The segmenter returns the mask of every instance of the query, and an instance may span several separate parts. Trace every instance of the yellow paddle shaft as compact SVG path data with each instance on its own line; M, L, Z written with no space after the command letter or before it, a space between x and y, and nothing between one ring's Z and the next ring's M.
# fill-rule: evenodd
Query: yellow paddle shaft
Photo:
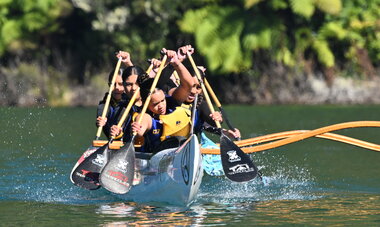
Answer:
M206 87L209 93L213 99L216 105L216 106L220 108L221 107L221 103L219 101L212 88L208 82L206 78L205 77L204 82Z
M203 92L205 98L211 113L213 114L215 111L210 99L210 98L203 82L200 74L192 57L190 53L187 53L187 56L190 61L193 68L196 74L198 80L202 88ZM221 128L221 125L219 121L215 121L217 127L220 128Z
M143 117L143 116L146 112L148 106L151 98L151 96L154 90L155 89L161 74L164 67L167 59L167 55L164 55L163 60L162 58L161 64L157 73L154 79L148 96L144 102L143 108L140 114L140 116L138 120L138 123L141 124ZM134 132L133 135L135 135L138 133Z
M105 118L108 110L112 94L113 88L114 90L114 85L118 74L119 72L120 67L122 58L119 58L117 63L116 66L111 82L109 89L109 90L104 107L102 114L102 118ZM96 138L99 138L101 134L103 126L99 126L96 134Z

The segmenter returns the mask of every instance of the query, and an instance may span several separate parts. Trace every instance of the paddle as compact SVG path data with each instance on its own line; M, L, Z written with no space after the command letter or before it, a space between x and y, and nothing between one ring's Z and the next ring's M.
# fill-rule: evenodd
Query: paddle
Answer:
M99 172L102 167L104 163L104 159L103 154L109 144L107 144L97 149L92 146L86 150L77 162L72 171L70 175L70 180L76 185L82 187L86 189L93 190L97 189L101 186L98 181ZM122 58L119 58L112 78L108 93L102 114L102 118L105 118L110 104L112 92L113 91L115 82L119 71L122 60ZM99 140L102 130L103 126L99 126L96 133L95 140Z
M74 170L72 176L74 180L75 178L78 185L87 189L96 189L100 187L99 181L99 174L101 170L107 161L109 152L109 146L113 141L115 137L113 135L108 142L108 143L104 145L98 149L92 154ZM121 118L118 123L117 127L121 128L124 123L126 118L132 107L135 102L138 93L140 88L138 88L132 97L123 113Z
M191 121L192 125L191 126L190 135L193 135L194 134L195 118L196 110L196 106L197 105L193 105L191 116L192 117ZM196 94L194 100L194 102L192 103L196 104L198 101L198 94Z
M104 108L102 114L101 118L105 118L108 111L108 110L112 95L111 95L114 88L115 83L117 76L119 72L120 67L122 59L123 58L119 58L113 75L109 90L106 100ZM100 137L102 130L103 126L99 126L96 135L95 140L98 140Z
M258 173L258 169L248 155L246 154L229 139L221 130L220 144L220 148L222 164L224 172L227 178L233 181L239 182L243 182L251 180L256 177ZM189 59L198 79L203 91L203 93L211 113L215 112L209 96L206 89L199 72L193 59L189 52L187 53L188 59ZM216 121L215 122L218 128L221 128L220 122Z
M222 107L220 102L219 101L212 88L208 82L206 78L204 78L204 83L207 89L214 101L220 111L221 111L223 118L230 129L234 131L236 129L232 125L228 118L226 113ZM241 140L240 136L239 138L238 136L237 140Z
M134 141L137 134L134 132L132 137L129 142L125 144L122 148L116 151L112 154L110 159L104 167L99 177L101 185L106 189L114 193L120 194L124 194L128 192L132 186L134 177L135 159L135 154ZM167 59L167 55L164 55L161 64L157 73L154 79L147 98L146 99L138 121L140 125L144 115L150 102L151 96L156 86Z

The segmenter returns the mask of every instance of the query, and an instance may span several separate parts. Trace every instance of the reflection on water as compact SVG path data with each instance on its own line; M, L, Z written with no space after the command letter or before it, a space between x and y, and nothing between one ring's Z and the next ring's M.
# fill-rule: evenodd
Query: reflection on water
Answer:
M335 194L328 194L320 195L319 199L311 200L281 200L237 202L229 203L209 203L195 204L188 208L168 207L159 207L152 205L144 205L132 203L116 203L101 205L95 212L107 220L103 222L103 226L155 225L162 224L181 226L196 225L224 225L227 223L234 223L242 225L249 225L258 224L262 225L285 224L299 224L303 225L318 224L322 225L337 224L372 223L380 222L380 196L368 194L348 194L344 193L339 196Z
M112 217L113 221L115 218L122 219L129 219L126 221L120 221L120 220L108 222L105 223L104 226L119 226L142 225L155 225L160 224L181 225L179 226L187 225L191 225L196 223L200 224L205 217L206 211L207 210L200 206L192 206L188 208L183 207L179 207L167 206L163 207L150 205L145 205L133 203L113 203L111 204L101 205L96 211L96 213L109 217Z
M210 224L217 225L218 223L225 226L225 223L230 223L240 219L248 212L253 211L256 203L249 203L223 204L210 203L206 204L194 204L188 208L170 207L143 206L131 203L115 203L113 204L103 205L96 211L100 214L107 215L107 217L112 217L112 221L105 222L103 226L119 226L142 225L161 225L180 226L199 225Z

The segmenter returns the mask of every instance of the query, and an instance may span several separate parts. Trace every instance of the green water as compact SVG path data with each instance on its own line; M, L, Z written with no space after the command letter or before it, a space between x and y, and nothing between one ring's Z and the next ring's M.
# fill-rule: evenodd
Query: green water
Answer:
M171 225L226 225L230 226L255 225L357 225L380 226L380 153L337 142L314 138L262 152L256 153L252 156L263 174L264 182L257 179L247 183L233 183L222 177L205 176L196 201L189 207L176 207L165 204L139 204L126 201L121 201L104 190L87 191L71 184L69 174L75 162L91 143L97 131L94 124L95 108L12 108L1 107L0 112L0 155L0 226L109 226L166 224ZM380 106L375 106L225 106L231 120L241 131L244 138L297 129L313 129L333 124L351 121L379 120ZM375 143L380 143L378 136L380 128L357 128L341 130L336 133Z

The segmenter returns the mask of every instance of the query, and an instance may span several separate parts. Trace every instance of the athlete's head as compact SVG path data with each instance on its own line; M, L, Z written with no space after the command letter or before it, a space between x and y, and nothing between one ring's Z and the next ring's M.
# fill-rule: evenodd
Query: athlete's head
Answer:
M154 114L162 115L166 114L166 104L165 93L161 89L156 87L153 91L151 95L151 99L150 102L148 106L148 110ZM150 89L153 83L154 78L149 78L141 82L140 87L141 85L141 90L140 92L142 100L145 102L149 94Z
M193 85L189 94L185 102L187 103L191 103L194 102L196 94L197 95L202 93L202 89L196 74L194 70L192 70L191 73L192 77L194 81ZM198 68L199 72L201 76L202 80L204 80L205 76L204 71Z
M112 97L116 99L117 100L121 100L122 96L122 95L124 92L125 91L123 85L122 76L123 70L121 69L119 69L118 74L116 77L114 87L112 91ZM109 73L108 80L108 85L111 86L112 80L115 70L113 70Z
M129 98L131 98L139 86L138 81L141 77L145 77L146 75L145 71L141 68L138 66L130 66L123 70L122 78L125 91L125 92ZM140 97L139 93L137 96L137 99L141 98Z

